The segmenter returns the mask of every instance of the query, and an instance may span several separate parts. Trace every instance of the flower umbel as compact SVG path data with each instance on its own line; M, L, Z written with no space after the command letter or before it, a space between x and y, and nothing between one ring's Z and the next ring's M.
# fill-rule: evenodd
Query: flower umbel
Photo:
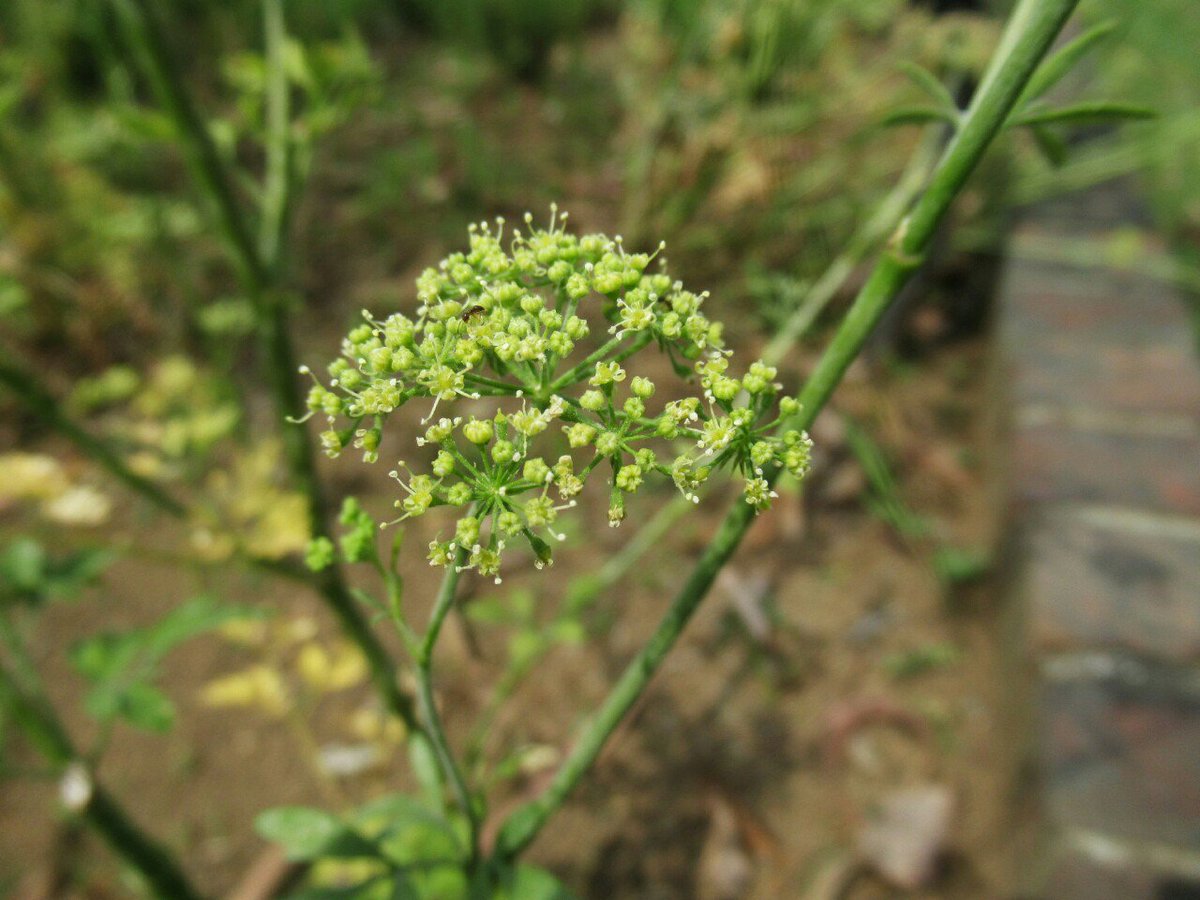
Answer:
M498 580L503 553L519 538L533 549L538 566L550 562L550 545L538 533L560 542L557 522L597 471L608 471L609 522L616 526L625 518L625 498L664 478L695 502L712 472L728 470L744 478L744 499L758 511L771 505L769 472L784 468L801 478L807 470L811 442L806 434L780 426L799 407L793 398L780 396L774 368L756 361L740 374L722 340L722 327L702 313L707 294L690 292L666 273L661 245L654 255L627 253L619 236L575 235L566 230L567 215L552 207L548 227L535 227L531 216L506 239L503 219L470 227L468 250L453 254L417 278L417 307L379 319L370 313L343 339L341 355L328 366L328 383L315 380L308 398L309 414L328 418L321 444L332 457L353 444L369 462L379 457L386 418L410 400L430 403L414 441L417 452L390 473L399 486L396 523L447 506L460 508L451 539L431 542L428 557L432 565L473 568ZM660 386L637 370L637 355L653 346L694 371L694 378L661 390L670 399L654 400ZM455 404L471 401L470 415L454 416ZM490 413L480 414L479 400L495 404Z

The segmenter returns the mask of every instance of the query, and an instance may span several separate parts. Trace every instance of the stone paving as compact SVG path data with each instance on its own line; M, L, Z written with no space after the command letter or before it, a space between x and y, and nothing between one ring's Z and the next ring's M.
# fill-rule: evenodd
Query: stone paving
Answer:
M1101 238L1110 229L1142 221L1128 185L1116 185L1036 208L1018 229L1014 245L1040 251L1011 257L999 298L1001 379L1009 403L1010 465L1016 596L1025 625L1021 647L1035 672L1036 713L1031 752L1044 828L1036 856L1023 868L1024 896L1061 900L1178 900L1200 897L1200 362L1184 302L1171 286L1145 275L1051 260L1058 237Z

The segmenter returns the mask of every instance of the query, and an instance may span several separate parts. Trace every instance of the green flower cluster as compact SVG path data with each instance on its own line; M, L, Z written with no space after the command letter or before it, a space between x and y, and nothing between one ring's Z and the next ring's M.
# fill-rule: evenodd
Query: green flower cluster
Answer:
M309 412L329 418L321 442L331 456L353 445L371 462L377 460L386 417L409 400L433 401L415 441L430 464L418 473L402 460L391 474L401 487L398 522L442 505L461 508L453 536L430 544L431 564L475 569L499 580L502 552L516 538L531 545L539 567L552 561L550 539L563 540L554 523L562 512L574 506L590 475L604 463L609 470L609 521L618 526L625 516L625 499L654 477L665 476L692 501L713 472L726 469L743 476L745 502L764 510L775 496L764 473L781 466L800 478L808 471L811 442L806 434L779 425L799 409L795 399L781 395L774 368L758 361L736 377L720 326L701 312L707 294L692 293L668 276L658 255L626 253L619 238L567 233L565 216L553 208L548 228L518 229L505 246L503 220L471 227L468 252L453 254L418 277L415 319L397 312L380 321L368 313L343 341L341 356L329 366L329 386L316 382L308 395ZM654 343L693 384L694 394L655 405L656 384L625 369L626 362ZM497 398L487 416L436 417L444 402ZM595 329L604 329L606 339L587 341Z

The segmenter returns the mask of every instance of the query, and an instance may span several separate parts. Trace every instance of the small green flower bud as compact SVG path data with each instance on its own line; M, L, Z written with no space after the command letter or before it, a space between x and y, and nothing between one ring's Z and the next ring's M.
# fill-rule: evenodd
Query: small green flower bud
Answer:
M356 369L348 368L342 372L338 380L339 384L346 389L350 391L354 391L360 389L366 382L366 378Z
M786 417L790 417L798 413L802 406L796 398L789 396L785 396L780 399L779 404L781 414Z
M760 468L764 466L774 458L774 450L770 443L763 441L758 441L751 446L750 451L750 458L755 467Z
M448 418L441 418L435 423L427 428L424 438L426 442L431 443L438 444L450 438L453 432L455 426L455 422Z
M566 334L574 341L579 341L586 337L590 330L587 322L578 316L572 315L565 322L563 328Z
M487 420L479 420L472 418L462 426L462 431L467 440L476 445L485 445L492 439L493 433L493 426L491 421Z
M719 400L728 402L734 399L740 391L741 385L737 379L722 376L714 379L711 388L714 397Z
M459 546L468 548L472 547L478 542L480 533L480 523L478 518L473 516L466 516L457 521L455 531L455 540Z
M491 450L491 457L496 464L512 463L518 455L515 445L511 442L506 440L496 441Z
M641 418L645 413L645 402L640 397L634 396L626 399L623 405L623 410L626 415L632 418Z
M588 382L594 386L601 386L620 382L624 380L626 376L625 370L615 361L603 361L596 364L596 372Z
M465 505L473 499L473 493L469 484L465 482L458 482L450 487L446 492L446 499L449 504L457 506Z
M641 467L635 463L621 467L616 476L616 485L622 490L628 493L633 493L640 487L643 481Z
M318 572L327 568L333 563L335 550L333 542L329 538L322 536L310 540L307 546L305 556L305 564L312 572Z
M431 467L432 471L441 478L445 478L454 472L455 466L455 460L452 454L445 450L441 450L437 455Z
M560 260L548 266L547 273L547 277L553 282L560 284L568 279L572 272L572 267L567 261Z
M436 566L445 567L450 565L454 562L455 556L455 552L448 542L443 542L435 540L428 545L429 549L427 557L431 565Z
M524 505L525 518L531 528L546 527L553 522L557 515L553 502L549 497L536 497L527 501Z
M654 394L655 386L652 381L642 376L636 376L631 380L630 387L631 393L635 396L644 399L648 399Z
M392 351L386 347L378 347L370 352L368 358L371 368L377 372L385 374L390 374L392 370Z
M520 515L514 511L506 510L498 515L496 521L497 528L506 535L515 535L523 528L523 524Z
M574 343L566 333L562 331L554 331L547 337L547 345L551 352L560 357L565 357L569 355L574 348Z
M565 289L569 298L577 301L582 299L590 293L590 286L585 276L577 272L570 275L567 280Z
M604 408L606 404L606 400L604 396L600 391L594 390L587 390L580 398L580 404L583 409L594 412L598 411Z
M621 448L621 437L615 432L607 430L599 434L595 441L596 451L603 456L610 456L619 452Z
M573 448L578 448L586 446L592 442L597 432L596 428L585 423L578 423L568 426L564 426L564 430L567 436L569 445Z
M523 470L523 477L527 480L536 483L544 483L550 473L549 465L540 457L535 457L527 460L524 465Z

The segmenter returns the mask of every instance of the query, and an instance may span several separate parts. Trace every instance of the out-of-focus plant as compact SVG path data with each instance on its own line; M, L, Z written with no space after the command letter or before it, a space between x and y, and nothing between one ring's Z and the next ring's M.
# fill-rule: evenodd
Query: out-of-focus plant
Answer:
M820 276L898 175L905 150L912 149L911 135L881 133L881 122L910 96L900 64L917 64L952 82L978 73L986 61L995 27L983 17L933 18L926 12L886 0L864 4L834 0L724 0L696 5L645 0L628 6L622 20L631 59L619 79L627 119L619 138L625 150L625 208L621 228L628 239L661 234L714 276L738 257L751 275L748 295L772 326L788 315L785 280L802 291ZM794 210L806 211L798 223Z
M509 72L522 80L538 82L546 76L551 54L556 46L580 36L584 26L605 4L601 0L412 0L410 16L426 30L446 40L458 42L469 48L484 48Z
M25 536L0 545L0 710L13 722L43 759L49 776L57 780L63 807L87 821L158 897L187 899L200 897L173 857L158 841L141 829L100 781L96 772L118 722L155 733L169 730L175 720L173 702L154 684L161 660L176 646L231 619L255 615L253 610L224 605L204 596L179 605L153 625L122 632L107 632L89 637L71 649L72 663L89 685L81 706L99 726L87 747L80 747L66 730L29 649L43 613L50 603L79 602L84 590L96 582L113 561L112 553L97 550L53 555L38 541Z

